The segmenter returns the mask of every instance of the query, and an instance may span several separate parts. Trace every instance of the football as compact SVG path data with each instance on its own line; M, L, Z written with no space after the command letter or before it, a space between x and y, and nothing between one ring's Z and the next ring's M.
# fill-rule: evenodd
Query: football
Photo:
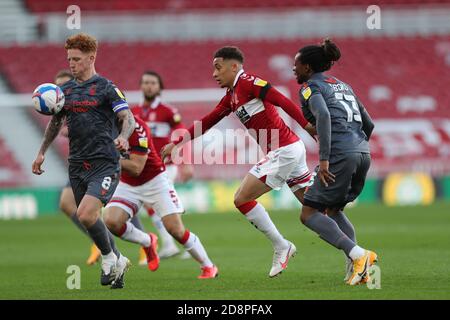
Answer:
M60 87L54 84L50 83L45 83L40 85L34 90L32 98L35 110L40 113L46 115L52 115L56 114L63 108L65 99L64 94Z

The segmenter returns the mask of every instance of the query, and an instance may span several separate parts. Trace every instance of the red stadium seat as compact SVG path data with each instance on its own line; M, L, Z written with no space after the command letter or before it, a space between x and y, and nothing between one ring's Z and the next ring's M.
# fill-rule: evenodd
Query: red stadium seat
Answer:
M0 154L2 155L0 158L0 188L5 188L14 187L26 184L29 181L24 173L23 169L14 157L13 153L11 151L0 136Z
M444 36L431 38L411 37L387 38L383 37L363 38L335 38L343 53L343 58L333 67L332 74L351 84L375 117L449 117L450 110L446 84L450 82L449 73L444 71L450 52L438 48L450 43L450 38ZM280 70L270 67L270 59L276 55L284 55L290 59L301 46L310 43L317 43L320 39L304 40L268 40L171 43L101 43L97 61L97 71L111 79L123 90L137 89L141 72L149 68L162 72L167 88L195 88L216 87L212 77L211 57L216 49L223 45L230 44L238 45L244 51L246 58L245 67L276 84L287 86L295 97L297 90L297 86L293 78L286 80L282 73L290 75L290 62ZM60 46L38 46L0 48L0 69L17 92L31 92L37 84L51 81L58 70L67 67L64 49ZM417 98L427 95L436 101L424 114L419 107L413 107L406 113L397 111L398 99ZM385 87L389 92L389 98L376 100L369 99L374 85ZM48 61L52 61L52 68L48 68Z
M275 1L271 0L248 0L244 1L240 0L175 0L171 1L167 0L79 0L75 3L84 11L151 11L158 10L181 11L203 9L230 9L287 8L296 8L327 6L367 6L373 4L373 0L279 0ZM66 8L74 2L70 0L26 0L25 2L27 7L30 11L38 13L51 12L65 12ZM447 0L380 0L375 2L378 5L409 5L445 3Z
M334 40L342 50L342 57L329 73L352 85L374 119L418 119L423 118L429 120L434 131L447 129L446 124L434 120L450 119L450 93L447 86L450 81L450 73L446 71L449 67L450 47L450 37L446 36L418 37L391 37L335 38ZM216 84L212 77L212 57L215 50L224 45L238 45L245 54L245 68L268 80L275 85L281 85L288 88L294 100L297 100L298 85L292 75L292 58L301 46L320 42L320 39L302 39L300 40L277 40L164 42L144 43L100 43L96 67L99 73L111 79L123 90L138 90L140 75L144 70L153 69L161 73L167 88L173 89L196 88L216 88ZM29 93L40 83L51 81L58 69L67 68L66 55L62 46L46 46L30 45L22 47L0 47L0 71L17 92ZM214 106L208 104L197 109L187 105L180 105L180 110L187 124L198 118ZM438 151L435 146L429 145L414 133L406 139L413 139L422 146L422 153L434 154ZM386 156L389 161L389 151L382 149L382 145L376 143L384 138L375 137L372 144L375 158ZM64 159L67 155L67 140L58 137L57 143L58 149ZM41 117L38 121L44 129L48 117ZM282 55L281 63L273 64L272 58ZM441 137L442 142L449 137L445 130L445 139ZM33 110L33 117L40 117ZM47 61L52 61L50 69Z

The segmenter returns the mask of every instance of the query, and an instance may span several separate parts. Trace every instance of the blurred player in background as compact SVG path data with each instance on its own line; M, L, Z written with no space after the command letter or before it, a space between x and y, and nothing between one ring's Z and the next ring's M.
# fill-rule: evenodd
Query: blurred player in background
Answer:
M146 71L141 75L140 86L144 100L143 104L132 107L131 109L134 114L143 119L150 128L156 150L159 156L162 147L170 142L170 138L174 130L185 128L181 121L181 116L177 109L167 105L161 102L161 95L164 85L162 78L156 71ZM162 246L158 253L161 259L172 257L180 253L180 249L177 247L173 238L167 231L159 216L155 214L153 208L145 205L149 215L162 240ZM192 165L186 164L174 165L169 158L165 164L167 175L172 184L179 177L180 182L185 182L192 178L193 172ZM190 258L189 253L185 251L180 257L183 258ZM141 255L140 264L146 264L145 256ZM185 152L190 152L187 148Z
M279 106L311 134L316 133L313 127L304 117L300 108L265 81L253 75L244 72L243 66L244 58L242 52L237 47L223 47L214 54L213 63L214 68L213 77L222 88L227 88L226 94L212 112L201 119L201 135L231 113L235 113L243 125L249 130L250 134L256 132L256 140L263 150L267 150L267 155L248 172L235 195L234 202L235 206L247 219L252 224L270 240L274 249L272 267L268 276L273 277L281 273L287 266L289 259L297 252L294 244L283 237L274 224L266 210L256 199L273 189L278 190L286 183L297 198L302 202L304 189L312 183L312 176L307 168L305 146L295 133L284 123L274 106ZM188 133L163 148L163 156L170 155L176 146L198 137L194 133L194 126L190 126Z
M184 209L171 180L169 179L164 165L153 144L150 130L144 121L136 117L136 127L129 140L129 154L124 158L120 160L122 171L120 182L111 200L107 205L104 214L105 222L110 230L117 236L128 241L139 244L143 247L147 255L148 268L152 271L157 271L159 264L159 259L156 252L157 236L151 233L148 234L134 227L129 221L140 209L144 203L149 204L161 218L165 228L192 256L201 266L202 272L198 279L214 278L218 276L218 269L209 258L199 238L184 227L181 217Z
M39 175L43 173L42 167L47 149L58 134L65 120L67 121L70 151L69 156L69 176L77 208L77 217L101 252L102 256L101 275L100 281L101 285L111 285L111 288L122 288L124 275L130 264L129 260L121 254L116 247L112 236L101 218L101 208L108 203L118 185L120 172L119 153L128 149L128 140L135 127L135 120L122 93L111 81L98 75L95 70L95 63L98 44L96 39L86 34L81 33L70 36L66 41L67 59L74 79L67 82L61 86L65 96L65 104L63 110L53 116L44 133L44 138L37 156L32 165L32 173ZM121 126L120 133L115 121L118 120Z
M295 57L294 72L298 82L303 85L300 90L300 99L304 113L310 122L315 123L319 139L319 147L320 163L314 183L305 193L301 216L301 221L323 239L335 247L344 251L348 259L346 281L351 286L368 280L368 269L377 259L377 255L356 245L356 237L354 227L343 211L347 203L354 201L362 191L371 161L368 141L374 128L374 124L366 110L349 85L337 79L322 73L329 70L335 61L338 61L341 55L339 48L329 39L325 39L321 45L309 45L299 50Z

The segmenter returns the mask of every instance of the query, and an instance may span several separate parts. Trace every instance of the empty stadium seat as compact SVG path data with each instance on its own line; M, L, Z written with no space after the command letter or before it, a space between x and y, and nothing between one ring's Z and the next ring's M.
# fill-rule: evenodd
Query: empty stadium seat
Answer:
M151 11L156 10L160 11L164 10L177 11L204 9L235 9L282 8L329 6L368 6L375 3L371 0L279 0L275 1L271 0L248 0L244 1L240 0L167 0L79 0L75 3L84 11ZM51 12L65 12L67 7L74 2L70 0L26 0L25 2L27 7L30 11L38 13ZM380 0L375 2L378 5L418 5L427 4L446 3L446 0Z
M428 38L414 37L392 37L340 38L334 39L342 51L342 57L329 73L351 84L374 117L450 117L449 94L447 86L450 81L449 65L450 49L450 37L437 36ZM217 87L212 77L212 66L211 62L214 51L221 46L231 44L239 46L245 54L245 68L276 84L290 88L292 97L297 95L298 86L292 76L292 58L301 46L312 43L318 43L321 39L297 40L219 41L214 42L108 43L100 43L96 67L99 73L111 79L123 90L137 90L141 73L145 70L152 69L159 71L163 76L167 88L200 88ZM66 53L62 46L46 46L32 45L23 47L0 47L0 70L8 79L13 88L19 92L30 92L40 83L52 81L55 74L59 69L67 68ZM284 56L283 63L273 64L273 59Z
M13 154L0 136L0 188L14 187L18 186L23 185L28 182L27 178L23 171L23 169L15 158Z

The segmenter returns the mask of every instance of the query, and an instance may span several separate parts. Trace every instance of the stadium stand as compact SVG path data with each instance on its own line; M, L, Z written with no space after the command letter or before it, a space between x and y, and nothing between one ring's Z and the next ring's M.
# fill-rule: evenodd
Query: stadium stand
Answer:
M174 0L170 1L162 0L100 0L95 1L89 0L78 0L77 3L83 10L90 11L140 11L165 10L180 11L196 9L240 9L283 8L306 7L331 6L366 6L374 4L372 0L344 0L340 1L332 0L248 0L244 1L240 0L219 0L215 1L205 0ZM54 0L26 0L26 4L30 11L38 13L41 12L64 12L69 5L73 4L73 1L67 0L56 1ZM378 5L414 5L448 3L444 0L382 0L375 3Z
M15 158L13 154L6 144L4 140L0 136L0 188L13 187L17 186L22 185L28 182L27 178L23 171L23 169Z
M450 123L446 119L450 118L450 91L446 88L450 80L450 38L449 34L437 35L431 29L414 35L404 36L393 27L393 33L388 35L375 34L337 36L333 38L342 50L344 56L334 67L331 74L351 84L377 123L377 129L371 142L376 174L383 174L383 169L395 167L402 168L420 167L425 162L430 169L439 168L450 153ZM172 37L164 40L139 40L116 37L107 41L101 39L96 66L99 73L111 79L124 91L138 90L140 74L147 69L153 69L162 73L167 89L215 88L216 84L212 78L211 58L215 50L224 45L237 45L244 51L246 58L244 67L275 84L288 89L292 98L297 101L298 86L292 74L293 56L302 45L320 42L322 38L278 37L265 37L261 40L261 35L238 40L220 40L207 35L202 41L186 37L175 42ZM145 13L169 13L176 17L188 12L195 11L207 18L209 13L224 9L244 11L248 8L265 12L280 9L323 9L328 10L332 7L365 6L372 4L371 0L282 0L278 1L262 0L220 0L216 1L198 0L132 0L128 1L120 0L80 0L76 3L94 19L111 13L110 17L127 12L133 17L146 17ZM63 38L51 38L53 42L38 41L19 45L15 44L0 46L0 74L6 78L10 88L17 93L30 93L38 83L51 82L57 70L67 68L66 53L62 45ZM67 0L24 0L25 7L32 13L64 12L71 2ZM181 110L186 124L198 119L213 107L214 103L189 103L174 104ZM441 0L420 1L416 0L380 0L376 4L386 6L398 6L408 10L413 6L430 5L444 6L449 1ZM65 161L68 151L67 139L58 138L55 144L60 155ZM29 114L43 130L49 119L30 110ZM311 144L309 148L311 162L316 161L316 146ZM420 17L419 13L409 13L411 17ZM101 31L103 25L99 24L97 28ZM235 121L227 125L239 125ZM412 164L416 160L421 163Z
M375 118L450 117L450 92L446 87L450 80L450 73L445 71L450 67L450 38L446 35L432 37L395 37L335 38L343 52L343 58L333 69L333 75L352 84ZM172 89L187 88L203 88L216 87L212 77L211 57L216 49L222 45L231 44L239 46L246 55L245 68L270 80L273 84L287 86L291 91L291 96L296 96L297 86L292 76L292 57L303 44L317 43L319 39L301 40L254 41L143 43L102 43L98 54L97 71L114 80L118 86L124 90L136 90L141 72L146 69L156 69L163 73L167 87ZM14 90L25 93L33 91L35 84L50 81L58 69L66 67L65 54L63 47L52 45L44 46L31 45L19 47L0 47L0 69L9 81ZM39 66L52 60L52 67L43 69ZM183 54L190 62L179 58Z

